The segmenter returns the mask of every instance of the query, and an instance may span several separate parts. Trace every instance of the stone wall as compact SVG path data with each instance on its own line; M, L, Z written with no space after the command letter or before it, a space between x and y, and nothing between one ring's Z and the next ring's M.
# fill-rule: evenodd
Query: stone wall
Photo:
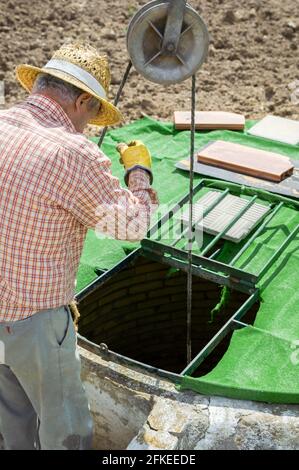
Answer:
M226 450L267 450L272 449L299 450L299 405L280 405L228 399L220 397L200 395L191 391L177 391L173 382L168 379L143 368L119 362L117 358L105 358L105 353L89 350L82 340L80 349L82 361L82 375L95 423L94 449L133 449Z
M205 396L189 391L178 392L173 382L141 367L134 367L129 364L121 364L117 358L105 358L105 353L101 353L81 339L79 348L82 364L82 378L91 408L95 426L93 449L127 449L132 450L136 449L225 450L270 450L299 450L299 405L279 405L229 399L212 396ZM2 443L0 434L0 450Z

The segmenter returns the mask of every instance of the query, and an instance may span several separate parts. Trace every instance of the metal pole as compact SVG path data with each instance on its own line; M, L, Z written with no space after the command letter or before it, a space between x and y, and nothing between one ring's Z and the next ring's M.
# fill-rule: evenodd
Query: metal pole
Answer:
M119 87L118 91L114 100L114 106L117 106L118 103L123 89L128 78L132 65L131 59L128 64L122 80ZM100 148L102 144L107 131L108 127L105 127L102 132L98 143L99 148Z
M188 262L187 285L187 364L191 363L192 357L192 256L193 236L194 230L193 223L193 189L194 167L195 134L195 110L196 102L195 104L196 94L196 76L193 74L192 79L191 113L191 128L190 151L190 174L189 197L189 222L188 245Z

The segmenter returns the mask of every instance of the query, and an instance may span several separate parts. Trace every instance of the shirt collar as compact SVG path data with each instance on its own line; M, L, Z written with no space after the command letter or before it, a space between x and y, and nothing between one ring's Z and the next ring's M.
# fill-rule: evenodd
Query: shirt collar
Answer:
M32 94L26 99L26 103L35 106L44 111L44 113L48 116L50 120L58 124L60 124L69 131L73 133L77 133L77 132L72 122L61 106L54 100L48 97L38 94Z

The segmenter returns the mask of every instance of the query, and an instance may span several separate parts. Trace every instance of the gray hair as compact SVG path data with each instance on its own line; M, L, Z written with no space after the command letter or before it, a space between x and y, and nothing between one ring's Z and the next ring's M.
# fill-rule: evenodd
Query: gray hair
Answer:
M54 91L55 93L64 103L69 104L76 100L84 91L73 85L63 80L48 74L40 73L37 78L34 84L32 92L37 93L42 92L48 90ZM89 104L89 109L93 109L99 106L100 102L97 98L93 97Z

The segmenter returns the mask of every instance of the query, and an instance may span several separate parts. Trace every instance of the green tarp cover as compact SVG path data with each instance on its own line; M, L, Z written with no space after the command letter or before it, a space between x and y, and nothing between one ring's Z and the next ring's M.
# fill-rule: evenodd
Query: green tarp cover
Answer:
M201 378L184 377L180 387L194 390L206 394L214 394L237 398L288 403L299 403L299 281L298 277L299 237L297 235L261 280L259 286L261 293L261 303L254 325L234 332L228 350L214 369L208 374ZM176 131L172 123L159 122L146 117L122 128L110 131L106 136L102 149L111 160L113 174L123 180L123 173L115 147L118 142L141 138L149 148L153 157L154 187L158 192L161 204L174 204L189 191L189 174L174 167L175 162L189 156L190 131ZM299 223L299 205L296 201L280 198L285 204L272 220L264 231L245 252L235 265L254 274L258 273L289 234ZM127 242L97 238L94 232L90 230L87 235L77 278L77 293L98 277L94 268L109 269L126 257L127 254L140 245ZM196 150L212 140L226 140L280 153L294 159L299 158L299 148L247 135L241 132L226 131L196 132ZM243 194L258 193L271 201L277 197L264 192L237 186L224 182L213 182L221 188L233 187ZM228 263L234 256L235 244L227 242L218 259ZM195 175L195 183L201 179L200 175ZM247 122L246 129L252 126L254 122Z

